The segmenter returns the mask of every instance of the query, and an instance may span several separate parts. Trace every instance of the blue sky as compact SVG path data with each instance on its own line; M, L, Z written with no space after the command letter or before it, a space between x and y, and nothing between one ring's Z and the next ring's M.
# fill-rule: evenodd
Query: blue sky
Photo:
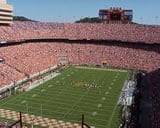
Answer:
M134 13L133 17L133 21L140 23L147 24L160 24L160 0L8 0L7 2L15 7L14 8L14 15L19 16L24 16L35 20L49 22L73 22L81 18L88 17L94 17L98 16L98 10L101 9L113 7L120 7L126 9L132 9Z

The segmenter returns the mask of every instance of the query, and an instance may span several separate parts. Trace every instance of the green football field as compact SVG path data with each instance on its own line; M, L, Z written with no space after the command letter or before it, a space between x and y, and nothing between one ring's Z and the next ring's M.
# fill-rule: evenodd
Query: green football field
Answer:
M35 115L39 115L45 117L67 121L75 123L81 123L81 115L84 114L85 116L85 122L91 126L95 126L97 128L117 128L119 121L120 108L117 104L118 99L120 95L121 89L123 85L125 80L128 78L130 73L127 71L123 71L96 69L70 67L63 70L58 76L51 80L30 91L12 96L6 100L0 101L0 108L12 110L19 112L27 113Z

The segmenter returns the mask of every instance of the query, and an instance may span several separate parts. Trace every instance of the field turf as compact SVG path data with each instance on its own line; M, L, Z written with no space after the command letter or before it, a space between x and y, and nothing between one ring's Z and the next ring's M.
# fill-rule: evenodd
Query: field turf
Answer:
M119 113L120 109L117 103L120 93L120 92L125 80L129 77L129 72L113 71L96 69L82 68L70 67L63 70L60 75L51 80L28 92L23 93L12 96L6 99L7 100L0 101L0 108L12 110L19 112L27 113L52 118L75 123L81 123L81 115L84 114L85 116L85 122L91 126L95 126L97 128L116 128L119 122Z

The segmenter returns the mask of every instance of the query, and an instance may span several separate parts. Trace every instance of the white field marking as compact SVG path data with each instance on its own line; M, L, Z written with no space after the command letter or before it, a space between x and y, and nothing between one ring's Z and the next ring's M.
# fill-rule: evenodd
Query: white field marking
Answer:
M98 104L97 107L100 108L102 107L102 104Z
M53 73L55 74L50 74L52 75L48 77L44 80L41 80L37 83L36 81L31 84L33 86L28 86L30 87L24 90L27 91L27 92L39 86L52 79L59 75L61 73Z
M110 128L111 126L111 122L112 124L113 117L117 108L118 104L116 103L113 110L110 118L108 122L109 122L107 128ZM128 76L129 75L126 75L126 80ZM119 75L119 74L118 73L118 75Z
M53 87L53 85L48 85L49 88Z
M111 122L112 124L113 117L117 108L118 104L116 103L113 110L110 118L108 122L107 128L110 128L111 126Z
M105 100L107 99L104 97L102 97L103 102Z
M73 109L71 110L73 111L77 111L78 112L91 114L89 113L91 112L79 110ZM110 112L106 110L101 108L101 110L105 113ZM65 114L63 112L59 111L55 111L55 112L61 114ZM67 111L67 110L69 110L64 107L57 107L60 108ZM29 106L30 109L35 109L35 107ZM52 113L53 111L52 110L48 110L48 112ZM19 104L15 104L17 105L13 104L16 106L22 106ZM101 114L101 113L98 115L104 116L106 114ZM110 108L113 108L113 106L110 106ZM47 106L51 107L52 106L46 105ZM69 113L68 115L73 115ZM98 120L102 120L103 119L98 119ZM12 104L14 103L10 104L10 105L14 105ZM77 107L78 107L78 106L77 105ZM103 120L103 121L104 121L105 120Z
M114 83L117 79L113 79Z
M92 116L96 116L98 113L97 112L93 112L92 115Z
M104 93L107 95L110 93L107 91Z
M62 92L63 94L63 90L64 92L65 90L66 89L70 86L66 86L60 90L57 94L57 98ZM49 101L53 101L51 100L53 99L49 100ZM55 97L54 96L54 98L55 98Z
M37 95L38 94L33 94L32 97L36 97Z
M78 102L75 102L71 108L71 109L68 110L63 117L64 119L67 114L68 116L68 112L69 114L76 105L77 104L83 99L83 97L87 95L89 91L86 92L79 98L80 99L76 101Z
M70 106L70 104L66 103L58 102L54 102L54 101L51 103L55 103L65 105ZM84 102L84 104L87 104L91 106L97 104L95 103ZM76 105L74 105L77 107L80 107ZM111 106L107 105L109 106L107 107L113 107ZM51 105L46 105L49 106ZM64 100L63 99L63 101L64 101Z
M99 89L99 95L101 95L101 89Z
M85 69L89 69L94 70L92 69L96 70L100 70L111 71L124 72L128 72L128 70L124 70L114 69L109 69L101 68L87 67L79 66L75 66L75 68Z
M48 101L51 101L51 103L53 99L52 96L54 95L48 94L46 93L44 97L45 98L50 100ZM95 100L94 101L95 96L86 96L86 97L90 98L86 100L89 101L94 102ZM54 98L54 99L58 99L60 101L66 101L64 99L56 95ZM74 95L70 94L70 96L74 97L70 99L74 101L75 99L73 98L77 96L78 95ZM41 95L41 93L39 92L36 93ZM108 93L110 92L106 92L106 96ZM111 97L112 99L112 96L108 96ZM65 94L65 93L64 92L64 94ZM50 97L51 98L49 98L49 97Z
M113 88L109 86L108 89L112 90L111 89Z
M77 96L77 93L81 93L82 91L83 90L73 92L73 89L72 91L68 90L64 90L64 92L63 90L64 94L68 95L69 94L71 96ZM56 90L57 91L52 91L52 92L57 94L65 87L66 87L68 86L64 86L64 87ZM36 94L40 94L41 90L42 89L37 89L37 90ZM91 97L95 98L95 96L99 95L98 94L94 94L96 95L90 96L89 95L86 97L90 97L93 98ZM48 96L52 96L52 94L50 93L45 94ZM49 91L51 90L46 89ZM99 91L99 89L96 90ZM100 88L100 90L101 90L101 89Z
M87 102L91 102L96 103L100 100L96 99L97 100L91 99L86 99L88 100L84 100L84 103L86 101ZM66 100L58 97L53 98L55 99L59 99L57 100L64 102L62 101L66 101ZM71 99L69 100L74 102L76 100L71 98ZM51 99L51 103L53 99L52 98L48 98L50 101ZM46 98L47 98L47 97L46 96ZM111 98L112 98L112 97L111 96Z
M53 101L49 100L46 101L51 101L51 103L63 104L61 105L65 104L63 105L68 105L69 106L71 104L65 103L63 102L67 100L59 100L60 102ZM92 103L88 103L94 101L92 100L87 100L89 101L84 101L84 104L92 105L97 103L99 101ZM73 101L74 102L76 100L70 100L68 101ZM109 105L108 107L110 107ZM61 101L62 101L62 102L61 103ZM77 107L78 107L78 106L77 105Z
M22 104L26 103L26 100L22 100L24 101L21 101L21 105Z
M67 101L65 100L60 100L60 102L52 101L50 100L45 100L49 102L50 101L52 102L50 103L53 103L65 105L69 106L71 105L62 101ZM94 105L98 102L90 103L88 103L93 101L94 100L91 101L85 101L84 104L93 105ZM32 99L32 101L35 101L34 104L40 104L36 102L36 99ZM52 106L50 105L45 105L48 106ZM108 107L110 107L109 104ZM11 102L10 105L12 104ZM46 97L46 99L47 99L47 98ZM75 100L74 99L74 101L75 101ZM77 107L78 107L78 106L77 105Z
M47 90L43 89L42 88L41 92L45 92Z

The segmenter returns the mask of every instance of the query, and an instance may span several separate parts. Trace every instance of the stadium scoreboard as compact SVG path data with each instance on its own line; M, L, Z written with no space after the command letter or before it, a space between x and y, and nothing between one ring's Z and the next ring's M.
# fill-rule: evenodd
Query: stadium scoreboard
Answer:
M126 10L119 8L118 8L112 7L114 8L106 9L100 9L99 12L99 19L104 23L130 23L132 21L133 15L133 11L131 10Z

